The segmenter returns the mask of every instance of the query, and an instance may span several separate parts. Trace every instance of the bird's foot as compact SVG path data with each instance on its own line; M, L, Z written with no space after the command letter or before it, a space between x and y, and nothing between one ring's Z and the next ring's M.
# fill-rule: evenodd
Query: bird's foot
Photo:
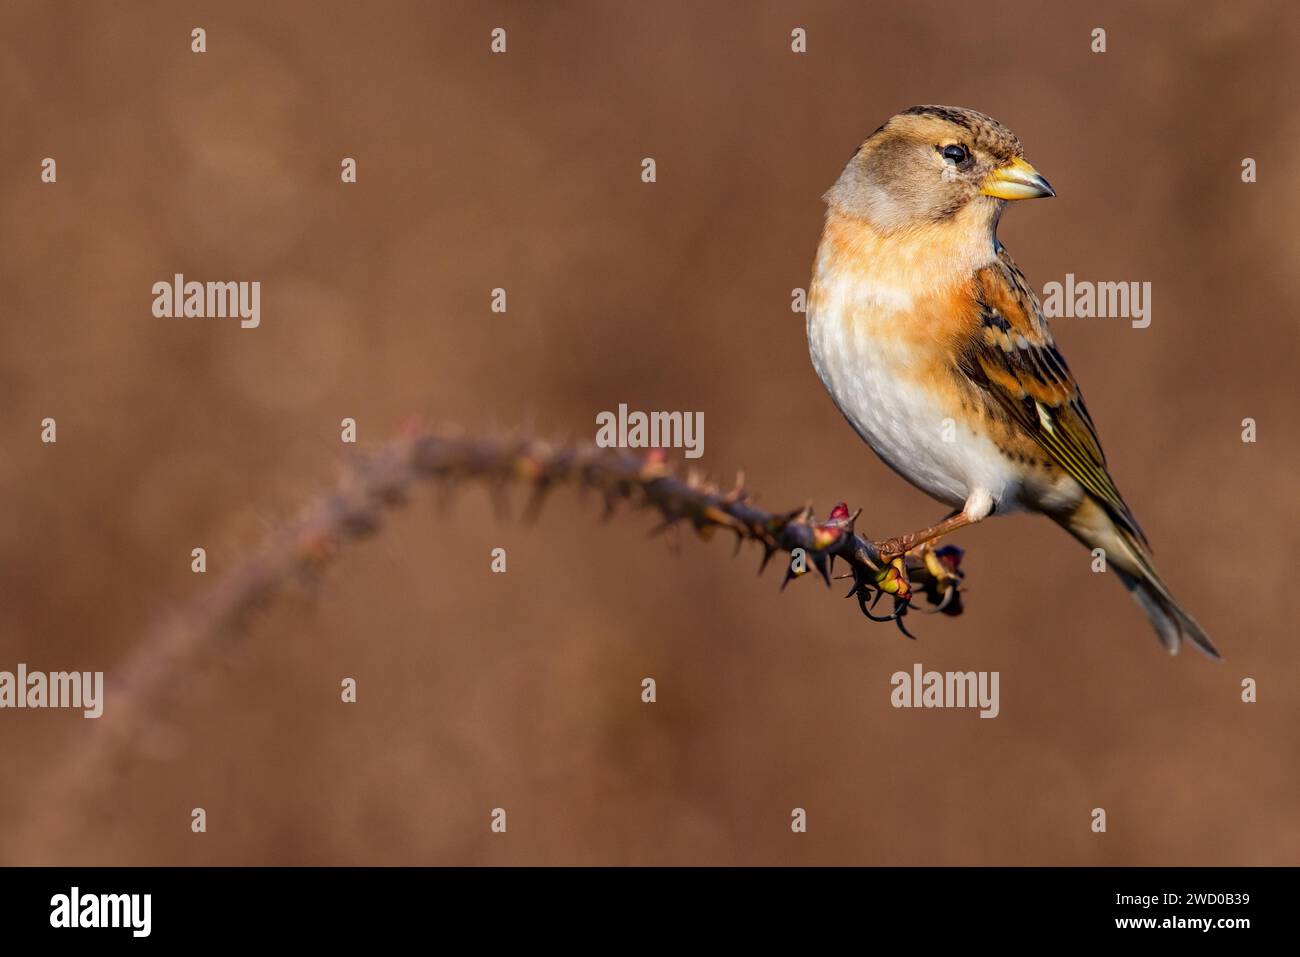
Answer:
M910 552L919 547L913 535L904 535L876 543L876 547L881 559L882 567L887 566L904 557ZM921 542L919 546L924 546L926 542Z

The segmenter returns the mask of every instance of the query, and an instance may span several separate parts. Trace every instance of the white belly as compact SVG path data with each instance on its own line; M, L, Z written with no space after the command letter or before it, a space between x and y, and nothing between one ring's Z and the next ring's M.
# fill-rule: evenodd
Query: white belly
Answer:
M911 306L906 292L862 282L842 283L822 284L808 310L807 329L812 364L835 402L857 432L889 466L920 489L953 508L990 498L1000 512L1014 510L1018 477L1010 462L989 439L975 433L914 378L916 358L889 336L892 314L901 322ZM852 309L853 321L844 321L844 311Z

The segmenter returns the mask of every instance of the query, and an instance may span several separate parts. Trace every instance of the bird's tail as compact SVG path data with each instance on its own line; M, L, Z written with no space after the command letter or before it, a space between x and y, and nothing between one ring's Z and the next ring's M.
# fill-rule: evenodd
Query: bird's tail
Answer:
M1172 654L1177 654L1183 640L1189 641L1210 658L1220 661L1220 655L1201 626L1179 605L1153 567L1148 549L1131 532L1115 523L1101 506L1086 497L1084 501L1074 512L1057 519L1071 534L1091 549L1102 548L1106 556L1107 568L1114 571L1148 616L1165 648Z

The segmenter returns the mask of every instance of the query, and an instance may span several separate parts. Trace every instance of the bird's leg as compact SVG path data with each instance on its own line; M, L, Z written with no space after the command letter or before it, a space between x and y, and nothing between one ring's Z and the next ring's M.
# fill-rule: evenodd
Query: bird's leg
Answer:
M954 512L938 523L926 528L878 543L877 548L884 562L888 563L921 545L931 542L944 535L980 521L993 512L996 506L991 495L978 490L970 496L962 509Z
M888 563L921 545L932 541L942 536L974 523L962 510L932 526L878 543L877 548L884 562Z

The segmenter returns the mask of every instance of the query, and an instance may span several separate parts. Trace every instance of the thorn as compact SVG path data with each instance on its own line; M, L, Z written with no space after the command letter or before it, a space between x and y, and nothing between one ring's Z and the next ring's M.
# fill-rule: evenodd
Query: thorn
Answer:
M856 522L863 511L859 508L842 524L849 538L851 539L856 537Z
M673 525L667 531L665 538L667 549L670 555L678 558L681 554L681 541L677 530L677 526Z
M956 593L956 587L950 584L945 590L942 598L935 610L938 612L944 611L950 604Z
M863 614L874 622L886 622L895 620L893 615L879 616L872 613L868 608L865 599L860 597L859 602Z
M772 516L767 525L768 529L774 529L778 531L793 523L798 523L802 513L802 509L792 511Z
M543 481L535 485L528 499L521 517L521 522L526 525L532 525L537 521L549 489L549 482Z
M607 488L603 491L604 502L604 506L601 517L601 521L606 522L612 519L616 511L616 507L618 500L618 495L613 489Z
M900 631L908 638L912 640L917 640L915 635L909 632L904 624L903 619L907 612L910 603L910 599L897 599L895 603L895 609L892 617Z
M653 538L666 533L681 519L677 516L671 515L667 515L662 522L651 528L647 534L647 538Z
M733 504L744 500L746 496L744 488L745 477L743 470L737 472L735 481L732 488L724 497L724 501L728 504Z
M827 557L823 554L813 557L813 565L821 575L827 587L831 587L831 580L827 565Z

